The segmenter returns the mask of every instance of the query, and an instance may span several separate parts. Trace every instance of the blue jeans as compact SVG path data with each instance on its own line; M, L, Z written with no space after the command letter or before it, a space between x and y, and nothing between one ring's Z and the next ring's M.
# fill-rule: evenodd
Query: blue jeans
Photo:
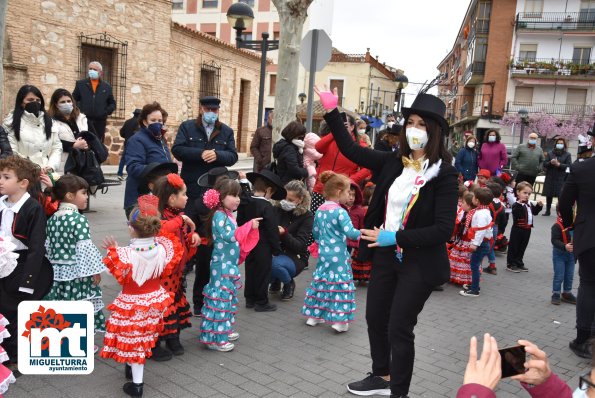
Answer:
M553 250L553 266L554 270L553 283L553 293L559 294L561 291L562 283L564 288L562 292L567 293L571 292L572 288L575 265L575 259L573 254L554 247Z
M479 282L480 284L480 271L481 263L484 257L488 255L490 250L490 245L489 241L484 240L471 255L470 261L470 265L472 273L472 277L471 290L476 292L480 292Z
M124 147L119 163L117 174L119 176L123 176L124 167L126 163L125 159L126 153L126 148Z
M290 283L296 273L296 268L294 263L292 259L285 255L280 255L278 256L273 256L272 261L271 277L271 281L280 280L284 284Z
M487 256L490 264L495 264L496 260L495 252L494 251L493 244L490 249ZM494 241L495 241L498 235L498 226L496 225L494 225L492 229L493 231L493 237Z

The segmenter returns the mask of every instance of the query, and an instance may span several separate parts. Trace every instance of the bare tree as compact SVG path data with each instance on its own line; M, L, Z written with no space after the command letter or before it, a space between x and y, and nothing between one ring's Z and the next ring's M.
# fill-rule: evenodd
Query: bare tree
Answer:
M273 123L273 142L276 142L280 137L280 133L283 127L296 118L296 104L298 76L300 60L300 47L302 36L303 25L307 17L307 9L314 0L272 0L279 14L280 26L280 41L278 62L277 83L274 110L275 108Z

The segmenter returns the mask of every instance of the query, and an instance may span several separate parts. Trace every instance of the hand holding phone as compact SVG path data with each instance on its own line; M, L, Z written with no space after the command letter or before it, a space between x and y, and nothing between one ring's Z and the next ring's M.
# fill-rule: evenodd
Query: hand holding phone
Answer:
M341 117L344 122L345 123L349 122L348 121L346 112L340 112Z
M501 360L502 378L514 376L525 373L525 365L526 358L525 347L522 345L517 345L519 346L510 347L499 350Z
M526 353L530 355L530 359L523 365L527 370L520 374L512 377L512 379L529 384L536 385L540 385L548 379L552 373L549 364L546 353L538 348L535 344L525 340L519 340L518 343L525 348Z

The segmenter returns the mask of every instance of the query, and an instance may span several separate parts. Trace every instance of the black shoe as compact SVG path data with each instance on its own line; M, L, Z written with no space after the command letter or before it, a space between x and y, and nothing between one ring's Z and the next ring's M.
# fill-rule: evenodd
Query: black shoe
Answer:
M570 292L568 293L562 293L561 297L561 301L563 301L563 302L576 305L576 297Z
M527 269L524 265L522 266L517 267L520 272L527 272L529 271L528 268Z
M171 360L173 356L172 352L168 350L168 349L161 346L161 341L157 341L156 345L152 350L152 354L151 359L158 362Z
M506 270L512 272L516 273L520 273L521 271L518 267L514 266L507 266Z
M275 311L277 310L277 306L274 304L269 303L262 305L258 304L254 306L255 311L258 312L270 312Z
M182 355L183 355L185 351L179 340L179 335L175 338L166 340L166 347L170 350L172 354L177 356Z
M551 215L550 211L546 211L546 212L541 215L543 216L550 216Z
M127 395L135 397L141 397L143 394L143 387L144 383L138 383L128 382L123 385L123 390Z
M125 378L128 380L132 380L132 373L131 366L129 364L125 364Z
M273 281L269 286L269 293L272 294L278 294L281 290L281 281L277 279L278 280Z
M575 341L577 340L574 340L569 343L569 347L575 355L576 355L582 358L590 359L592 356L590 349L590 344L586 341L580 344Z
M444 291L444 289L443 285L438 285L433 287L433 291Z
M493 275L497 275L497 268L495 267L490 267L488 266L483 268L483 272L489 274Z
M368 373L368 376L362 380L356 382L350 383L347 386L348 391L353 394L362 396L379 395L390 396L390 382L385 380L379 376L375 376L371 373Z
M246 301L245 308L246 308L250 309L255 307L255 306L254 302Z
M282 301L287 301L293 298L295 289L295 281L292 279L288 284L284 284L282 293L281 298Z

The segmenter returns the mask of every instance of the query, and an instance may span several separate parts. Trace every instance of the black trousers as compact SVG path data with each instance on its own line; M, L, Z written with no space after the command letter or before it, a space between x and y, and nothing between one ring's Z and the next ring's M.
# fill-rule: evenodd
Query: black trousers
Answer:
M104 143L106 126L107 122L106 119L98 120L100 119L88 119L88 122L89 128L99 139L101 143Z
M511 229L508 248L507 257L507 267L524 267L523 258L530 239L531 233L531 229L526 229L518 227L513 225Z
M248 256L245 263L245 278L244 295L246 302L258 305L264 305L268 304L268 289L271 277L272 261L272 255L267 247L258 247L262 245L259 243ZM266 243L261 246L268 245Z
M200 313L203 305L203 290L205 285L208 284L210 277L210 262L213 250L213 245L206 246L200 245L194 258L196 267L195 268L195 277L192 294L193 296L194 313Z
M529 183L533 186L535 182L536 178L536 176L533 176L525 174L519 172L516 178L515 177L516 184L521 183L519 182L525 181Z
M404 395L408 393L412 376L415 355L414 340L414 328L417 323L417 319L434 287L423 281L421 264L401 263L396 259L394 246L376 249L372 261L371 277L367 291L366 317L372 360L372 371L374 375L383 376L390 375L391 394Z
M582 343L595 335L595 279L593 276L595 273L595 247L581 254L578 259L579 263L579 283L576 309L577 325L577 342Z

